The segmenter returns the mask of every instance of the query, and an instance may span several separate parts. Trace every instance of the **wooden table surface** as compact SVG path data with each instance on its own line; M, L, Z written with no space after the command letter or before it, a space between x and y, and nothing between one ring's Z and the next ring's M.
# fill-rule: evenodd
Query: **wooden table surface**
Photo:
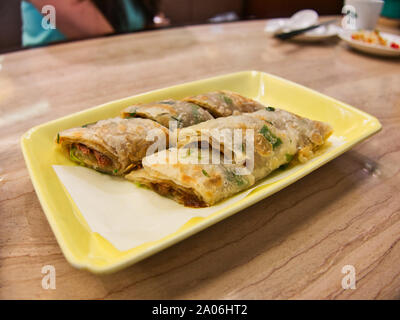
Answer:
M338 41L316 44L283 43L269 37L263 32L265 20L224 24L196 26L101 38L5 54L0 59L0 298L135 299L358 299L400 299L400 60L383 59L354 52ZM375 115L383 125L382 131L336 159L278 193L166 250L115 274L100 276L76 269L69 265L62 254L39 203L28 174L19 145L19 137L31 127L102 103L159 88L232 72L251 69L268 72L312 88ZM41 269L46 265L53 265L56 270L56 289L43 290ZM353 264L356 272L356 289L342 289L342 267Z

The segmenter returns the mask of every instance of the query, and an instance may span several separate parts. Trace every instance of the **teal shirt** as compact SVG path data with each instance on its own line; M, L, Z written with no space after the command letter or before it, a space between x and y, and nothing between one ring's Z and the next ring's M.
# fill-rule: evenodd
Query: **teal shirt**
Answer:
M122 28L121 32L128 32L140 30L144 28L145 24L145 15L137 5L129 0L123 0L123 4L127 20L126 24L122 26Z
M23 25L22 26L22 44L24 47L45 45L54 42L65 40L68 38L57 29L44 29L42 26L43 15L30 3L26 1L21 1L21 13ZM143 13L137 5L129 0L123 0L123 4L127 20L120 31L127 32L143 29L145 24L145 17Z
M59 30L55 29L49 29L47 30L42 27L42 21L43 17L41 13L30 3L25 1L21 1L22 30L22 46L33 46L44 45L53 42L65 40L66 38Z

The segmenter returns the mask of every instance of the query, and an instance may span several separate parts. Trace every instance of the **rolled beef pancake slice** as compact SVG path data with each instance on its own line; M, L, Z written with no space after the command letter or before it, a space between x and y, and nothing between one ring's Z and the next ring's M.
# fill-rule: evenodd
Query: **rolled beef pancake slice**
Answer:
M182 100L193 103L194 103L209 111L215 118L252 112L263 109L265 106L258 102L249 98L243 96L237 93L232 92L227 90L219 90L221 91L210 92L189 97Z
M157 192L187 206L196 207L210 206L216 203L252 186L258 180L266 176L274 170L287 163L292 159L287 156L296 153L296 137L288 135L282 130L269 127L268 139L261 134L266 128L265 121L255 118L247 118L243 115L235 116L224 119L234 123L233 127L252 129L257 138L251 141L254 147L251 154L247 154L246 163L235 163L225 161L223 152L213 149L205 149L205 152L210 152L207 159L203 158L204 151L190 146L179 148L173 148L153 154L143 159L143 168L126 175L126 179L146 185ZM218 163L211 161L216 153L219 159ZM271 145L271 136L277 140ZM245 151L249 151L246 146Z
M302 163L307 160L316 148L322 145L333 131L329 124L300 117L283 110L276 114L270 115L278 110L266 109L252 113L211 120L202 124L183 129L178 131L189 133L182 140L178 140L178 148L174 148L153 154L143 159L143 168L127 175L127 179L147 186L159 193L187 206L196 207L210 206L239 192L250 187L279 167L290 162L297 156ZM231 146L224 145L218 150L211 149L213 153L217 151L221 159L219 164L208 162L202 165L201 161L187 162L187 158L198 158L199 145L195 146L192 141L203 142L204 137L208 140L216 138L212 129L227 129L252 130L253 138L250 142L245 140L244 154L247 160L243 163L224 163L223 153ZM178 154L176 162L166 161L153 161L159 156L163 159L166 153L171 160L173 154ZM249 153L248 143L253 147Z
M118 117L105 120L101 120L96 123L81 127L73 128L60 132L57 136L57 141L70 158L74 162L94 169L106 173L114 175L123 175L133 169L140 167L142 158L145 157L149 147L157 151L166 147L169 132L167 128L151 120L138 118L124 119ZM155 148L153 144L158 144L159 149Z
M322 146L331 135L333 133L333 129L331 125L322 121L314 120L280 109L268 107L267 108L254 112L251 116L267 122L276 128L297 136L297 153L296 155L298 160L303 163L310 159L313 155L315 150Z
M199 143L206 139L208 143L218 144L222 152L226 148L225 143L226 134L232 141L234 130L242 130L242 136L244 139L246 129L250 129L254 130L255 147L261 151L264 148L271 149L274 140L274 136L279 132L284 133L280 137L281 141L285 137L289 137L289 142L294 143L296 148L295 152L291 154L296 156L300 162L304 162L311 158L314 151L326 141L333 131L331 126L326 123L302 117L287 111L268 107L256 112L216 119L186 128L175 130L171 135L171 141L179 148L195 143ZM263 145L266 140L267 137L271 145Z
M189 207L205 207L210 206L243 190L254 184L254 177L251 175L236 175L236 166L232 165L216 164L203 164L195 163L197 158L197 154L187 155L187 150L172 148L149 156L143 159L143 168L131 172L124 177L129 180L146 186L163 196L173 199L177 202ZM175 162L171 159L179 159Z
M176 123L174 127L181 128L186 127L213 119L213 116L207 111L196 104L188 102L169 99L162 101L144 104L137 104L127 107L121 113L122 118L129 118L136 117L149 119L155 121L168 128L171 121Z

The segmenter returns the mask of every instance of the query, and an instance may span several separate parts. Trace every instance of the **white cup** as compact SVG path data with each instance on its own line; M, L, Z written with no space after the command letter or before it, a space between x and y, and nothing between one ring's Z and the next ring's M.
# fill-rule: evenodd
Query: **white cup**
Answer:
M354 19L352 23L347 24L353 26L349 28L356 29L360 29L373 30L375 27L383 7L384 1L380 0L345 0L345 5L343 9L343 13L346 13L346 11L350 11L354 13L345 19Z

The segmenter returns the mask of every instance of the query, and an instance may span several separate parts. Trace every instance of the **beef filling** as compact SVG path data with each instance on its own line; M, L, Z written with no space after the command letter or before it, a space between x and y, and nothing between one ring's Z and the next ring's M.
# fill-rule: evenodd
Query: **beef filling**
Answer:
M110 167L112 164L112 160L103 154L95 150L93 150L83 144L79 143L80 144L75 144L76 148L84 155L87 156L91 156L89 155L93 154L96 160L99 167L102 168Z
M167 197L176 199L179 202L183 204L188 207L192 207L196 208L207 207L207 204L203 201L193 194L191 194L175 188L167 183L159 182L161 183L150 183L150 187L155 191L161 195Z

